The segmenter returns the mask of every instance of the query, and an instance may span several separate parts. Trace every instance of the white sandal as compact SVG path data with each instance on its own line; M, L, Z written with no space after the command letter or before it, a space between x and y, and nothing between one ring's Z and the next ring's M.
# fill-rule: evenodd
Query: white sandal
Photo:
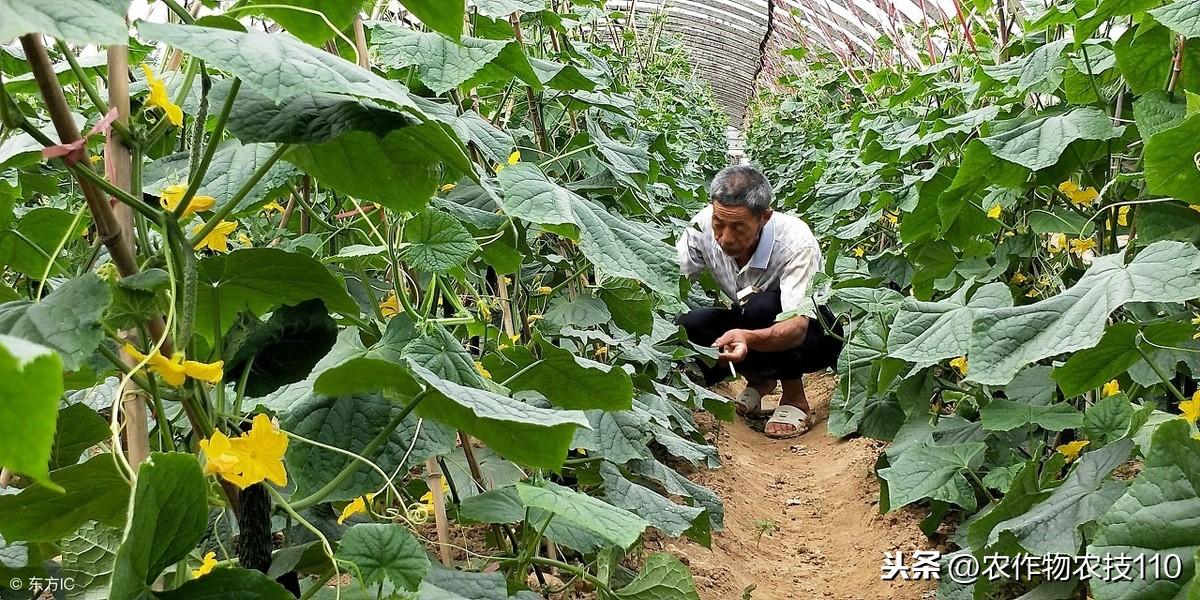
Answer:
M794 406L781 404L774 411L766 423L767 426L773 424L792 425L795 429L789 433L776 434L765 432L766 436L775 439L787 439L797 437L807 432L809 428L807 424L807 415L803 410Z
M734 399L735 406L735 410L740 416L757 418L765 416L770 412L762 410L762 395L755 389L748 384L745 389Z

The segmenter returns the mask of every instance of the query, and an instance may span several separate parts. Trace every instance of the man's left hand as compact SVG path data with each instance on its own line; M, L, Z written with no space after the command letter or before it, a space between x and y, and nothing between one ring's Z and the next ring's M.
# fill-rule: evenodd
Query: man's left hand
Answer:
M749 339L751 331L743 329L734 329L727 332L713 342L713 347L717 348L719 352L719 358L733 363L738 363L745 359L749 350Z

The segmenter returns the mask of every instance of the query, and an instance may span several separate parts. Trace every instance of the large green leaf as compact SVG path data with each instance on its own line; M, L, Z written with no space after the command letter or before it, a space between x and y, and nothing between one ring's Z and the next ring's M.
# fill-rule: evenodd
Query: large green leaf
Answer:
M108 422L95 411L83 404L73 404L58 411L56 428L50 462L52 468L57 469L77 464L83 452L108 438L111 434ZM30 415L30 411L25 411L24 415Z
M1090 389L1094 389L1113 379L1135 364L1141 357L1135 342L1140 328L1134 323L1115 323L1106 330L1098 343L1094 347L1076 352L1061 366L1055 368L1052 376L1067 397L1076 396Z
M227 140L220 145L213 156L211 165L202 178L198 194L211 196L216 200L215 211L224 206L252 176L256 170L264 166L276 149L273 144L261 143L240 143L236 140ZM190 153L184 152L161 158L147 165L144 174L144 190L150 194L161 195L163 190L172 184L186 184L191 161ZM234 210L236 214L255 204L262 202L268 193L285 185L296 173L295 169L285 163L276 163L255 185Z
M426 26L456 39L462 35L464 20L465 4L464 0L401 0L401 4L415 15Z
M413 267L428 272L444 273L466 262L479 248L469 231L454 217L444 212L433 209L426 209L405 224L404 237L411 244L402 251L403 258Z
M1192 438L1191 427L1183 420L1173 419L1159 426L1155 432L1141 471L1130 487L1098 520L1099 527L1087 549L1089 555L1121 555L1150 564L1168 565L1174 562L1181 567L1179 577L1168 580L1162 571L1152 572L1148 568L1145 574L1128 580L1114 579L1110 581L1096 579L1091 581L1092 595L1098 600L1184 600L1194 586L1195 554L1200 545L1200 530L1194 524L1200 517L1200 443Z
M1000 283L992 283L981 288L973 294L969 302L965 301L968 288L964 286L948 299L936 302L924 302L911 298L906 298L897 313L887 339L888 356L915 363L917 369L937 363L943 359L966 355L969 349L970 335L975 316L979 310L1001 308L1012 306L1012 296L1007 286Z
M547 86L558 90L567 91L581 90L590 92L600 84L592 77L598 77L600 73L593 70L581 69L573 65L538 58L530 57L529 62L539 81Z
M572 443L572 447L581 448L616 464L625 464L631 460L650 458L649 443L654 437L650 426L651 416L648 412L640 410L606 411L602 410L590 410L585 412L590 424L590 429L577 429Z
M471 387L486 387L486 383L474 363L474 359L451 332L441 327L428 328L427 334L410 342L403 348L402 356L422 365L444 379Z
M1062 82L1067 63L1062 54L1070 40L1062 39L1039 46L1030 54L1018 57L998 65L983 65L982 70L990 77L1006 83L1015 80L1018 92L1025 92L1032 89L1033 92L1053 93Z
M476 0L476 4L479 14L494 19L505 18L515 12L538 12L546 9L546 0Z
M1158 21L1172 30L1189 38L1200 37L1200 0L1179 0L1147 12Z
M1200 251L1190 244L1160 240L1148 246L1128 265L1122 265L1122 253L1098 257L1075 285L1057 296L1028 305L984 311L977 315L971 341L969 380L987 384L1005 384L1025 365L1051 356L1094 346L1101 340L1108 314L1129 302L1180 302L1200 296Z
M514 484L477 494L462 501L459 514L464 519L481 523L516 523L524 521L535 526L540 527L548 522L545 531L546 537L557 543L583 553L593 553L611 544L601 536L579 527L564 519L552 518L552 514L541 508L525 506Z
M56 289L39 302L20 300L0 305L0 333L17 337L54 349L62 359L63 366L74 371L95 351L103 335L101 319L112 300L111 289L95 274L86 274L69 281Z
M1079 526L1095 519L1108 510L1125 489L1123 483L1106 478L1109 473L1128 458L1133 445L1132 440L1127 439L1083 454L1076 465L1061 484L1044 500L1025 513L998 523L989 535L988 544L999 542L1001 535L1011 535L1024 550L1035 555L1048 554L1076 554L1084 541Z
M627 480L612 463L604 462L599 470L604 483L605 498L614 505L627 510L647 520L651 525L671 537L677 537L688 533L694 539L707 546L710 544L709 520L703 507L689 506L677 504L651 489Z
M111 600L129 600L145 598L154 582L165 568L187 556L204 535L208 521L207 486L196 456L188 453L153 453L140 467L123 539L117 553L109 596Z
M655 553L648 557L639 574L626 586L614 592L615 596L624 600L700 600L690 571L678 558L668 553Z
M1097 447L1110 443L1124 437L1129 429L1134 410L1132 405L1126 395L1119 393L1102 398L1086 410L1083 428L1092 446Z
M53 541L68 535L85 522L92 520L108 525L118 526L123 524L126 516L130 487L119 471L111 455L101 454L85 462L54 471L53 477L63 491L52 490L40 485L29 487L16 494L0 495L0 510L5 516L0 522L0 533L6 540Z
M38 207L26 213L9 225L0 225L0 265L5 265L31 278L41 279L47 271L48 256L56 259L49 270L49 275L60 275L66 267L66 261L54 254L59 244L65 240L69 243L78 239L87 229L86 218L73 226L74 215L64 210L50 207Z
M577 237L583 254L602 271L615 276L639 280L658 293L671 297L677 296L679 276L677 258L673 249L662 240L662 235L644 225L624 218L551 182L542 171L532 164L518 163L503 170L498 176L503 192L502 203L507 214L543 225L574 225L573 237Z
M321 92L304 92L279 100L273 99L248 86L241 86L227 122L228 130L244 142L305 143L325 142L349 131L368 131L381 135L401 127L416 125L420 120L410 113L394 110L372 100L346 94ZM230 79L215 80L209 95L210 106L222 106L230 88Z
M286 159L338 191L400 211L419 211L434 193L440 178L436 157L426 152L413 152L414 147L421 145L409 128L395 130L382 138L368 132L353 131L326 142L293 147L286 154Z
M52 483L49 478L48 465L54 440L58 401L63 391L61 359L52 349L25 340L0 334L0 435L0 463L15 472L24 474L43 484L54 488L62 484ZM0 525L0 534L5 533ZM5 534L10 539L19 539Z
M421 365L411 364L412 372L428 385L427 396L418 407L417 412L423 416L442 422L477 437L490 447L508 458L527 465L555 469L559 468L565 459L575 428L589 424L582 412L539 408L493 392L464 386L442 378Z
M599 151L606 160L607 165L614 176L633 187L637 188L637 182L631 178L635 175L643 175L647 173L650 167L650 159L647 149L628 145L613 139L603 131L599 124L589 121L588 128L589 135Z
M235 321L239 313L246 312L259 316L282 305L293 305L316 298L321 299L330 311L348 314L358 314L358 306L346 291L344 283L335 278L324 265L307 255L270 248L246 248L223 255L213 255L200 260L198 267L198 290L196 296L196 332L206 336L213 335L214 320L219 318L222 333L228 331Z
M1120 137L1123 127L1114 127L1110 118L1098 108L1084 107L1061 112L994 122L989 136L981 139L994 156L1036 171L1054 165L1070 143L1079 140L1106 140Z
M404 526L399 524L365 523L355 525L345 532L339 544L336 558L352 563L357 569L357 574L364 584L368 586L388 580L400 588L412 591L417 589L430 567L430 561L421 542Z
M140 35L153 40L167 43L202 59L210 66L234 74L248 86L274 101L279 102L302 94L323 92L375 99L420 114L410 99L406 88L402 84L388 80L326 51L309 46L289 36L272 35L254 30L244 32L190 25L164 24L142 21L137 24Z
M1178 125L1185 117L1186 106L1183 102L1169 98L1166 93L1160 90L1153 90L1137 98L1133 105L1133 109L1138 131L1145 140L1158 132Z
M1083 422L1083 415L1067 403L1054 403L1046 406L1042 406L1002 399L994 399L980 411L981 422L984 429L995 431L1008 431L1029 424L1034 424L1046 430L1057 431L1079 427Z
M1115 55L1120 70L1131 90L1136 94L1145 94L1155 90L1163 90L1172 77L1175 51L1177 47L1176 35L1166 27L1147 21L1138 26L1127 29L1113 45ZM1200 50L1191 45L1186 45L1180 70L1176 81L1177 89L1194 89L1200 82L1200 65L1194 64L1200 57Z
M0 40L7 40L26 34L37 33L81 44L125 44L128 40L128 31L124 18L129 6L129 0L0 0Z
M501 78L517 78L537 88L541 85L521 47L515 40L491 40L469 37L462 38L458 43L438 33L423 33L398 24L374 22L372 40L376 45L381 60L385 65L395 68L415 66L420 81L437 94L443 94L471 80L480 82Z
M628 466L629 470L641 477L657 482L665 492L674 496L690 498L697 504L704 507L708 511L713 530L718 531L723 528L724 520L724 506L719 496L709 488L699 485L658 461L654 459L632 460Z
M350 452L361 453L402 407L379 396L361 395L335 397L311 395L286 409L280 425L286 430L309 439ZM390 473L399 468L404 471L423 463L426 459L448 453L455 447L456 433L435 422L424 421L418 432L418 418L411 415L389 434L384 444L369 458L382 469ZM331 451L308 444L291 444L286 452L289 471L296 486L293 496L304 497L318 490L355 459L345 454ZM380 488L382 484L380 475L373 469L360 468L340 485L330 491L326 501L348 500Z
M1174 127L1157 132L1147 139L1144 153L1147 187L1151 193L1172 196L1194 203L1200 203L1200 172L1192 158L1195 153L1200 152L1200 115L1192 115Z
M72 579L76 589L67 597L73 600L98 600L105 598L122 533L121 529L103 525L94 520L83 524L61 543L63 573L64 579Z
M543 358L519 372L504 384L514 391L537 390L553 404L566 409L602 409L606 411L628 410L632 407L633 385L629 374L622 369L577 356L548 342L541 344Z
M300 39L310 44L319 45L347 29L363 4L363 0L246 0L236 5L235 9L244 7L251 9L237 14L258 14L272 20ZM260 7L256 5L270 5Z
M518 482L516 489L521 500L526 506L545 510L557 519L602 538L612 545L627 548L636 543L649 523L632 513L587 495L547 481L541 487Z
M155 592L154 597L160 600L294 600L295 596L276 581L258 571L231 567L220 567L197 579L191 580L172 590L164 592Z
M957 444L935 445L911 448L902 453L889 467L879 470L879 476L887 482L891 509L896 509L907 504L935 495L943 487L958 482L967 483L962 471L977 469L982 462L986 444L978 441Z

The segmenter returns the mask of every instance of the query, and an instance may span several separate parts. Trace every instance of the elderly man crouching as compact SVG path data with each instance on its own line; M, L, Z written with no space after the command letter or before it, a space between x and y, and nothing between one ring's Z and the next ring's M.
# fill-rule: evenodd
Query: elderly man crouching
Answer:
M762 397L772 392L778 382L782 382L782 398L765 425L766 436L783 439L799 436L812 425L801 376L833 366L842 347L840 327L826 308L821 308L824 321L834 325L834 336L822 326L821 320L798 315L776 322L778 315L799 309L815 273L823 268L822 252L809 226L797 217L772 211L772 186L761 172L750 166L732 166L717 173L710 187L711 203L697 214L681 235L677 243L682 274L692 278L707 268L732 303L730 308L698 308L680 316L676 322L684 326L691 342L719 348L719 361L715 366L699 365L709 387L730 375L730 362L747 378L747 388L734 400L740 415L763 416Z

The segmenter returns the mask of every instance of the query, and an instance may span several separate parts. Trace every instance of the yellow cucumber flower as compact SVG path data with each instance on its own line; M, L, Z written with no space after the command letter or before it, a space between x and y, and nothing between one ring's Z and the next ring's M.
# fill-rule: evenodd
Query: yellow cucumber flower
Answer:
M369 493L365 495L357 497L348 503L337 520L337 524L342 524L350 517L356 514L367 512L367 506L377 494L375 493Z
M516 165L521 159L521 155L519 149L510 154L507 160L507 164L500 164L496 165L495 169L495 173L498 174L507 166Z
M547 295L552 292L552 288L548 286L543 286L536 287L536 293L539 295Z
M202 563L199 568L192 570L191 574L193 578L199 578L209 573L217 566L218 562L215 558L215 552L207 552L203 558Z
M1179 403L1179 408L1181 413L1180 418L1183 418L1191 424L1195 424L1200 416L1200 390L1193 394L1190 400L1184 401Z
M262 212L267 214L278 213L283 213L286 209L283 205L279 204L277 200L272 200L261 208Z
M1067 462L1070 462L1078 458L1084 448L1090 444L1090 442L1086 440L1077 440L1057 447L1056 451L1067 457Z
M204 473L215 474L243 489L256 483L268 480L280 486L287 486L287 477L282 458L288 445L287 436L275 428L268 416L259 412L254 418L251 431L232 439L217 431L210 439L199 442L206 459Z
M223 361L208 363L186 360L182 352L177 352L169 359L157 351L148 356L140 352L131 344L126 343L123 349L130 356L139 362L145 361L150 371L159 375L169 385L176 387L181 387L189 376L209 383L219 383L223 377Z
M146 106L162 108L170 122L176 126L182 126L183 117L181 108L170 99L163 81L155 76L150 67L144 63L140 65L146 76L146 82L150 92L149 98L146 102Z
M1073 182L1069 181L1064 181L1058 188L1069 200L1073 204L1080 206L1087 206L1092 204L1098 200L1100 196L1098 191L1093 187L1081 188Z
M987 218L999 220L1001 216L1002 212L1002 206L998 203L990 208L987 212Z
M423 505L423 507L429 511L434 511L433 496L432 490L427 492L419 499L419 503ZM449 486L444 476L441 480L441 493L444 495L450 491Z
M173 184L163 189L160 193L160 203L167 211L174 211L181 201L186 191L187 186L180 184ZM212 210L215 206L215 200L213 197L204 195L194 195L181 217L185 218L197 212Z
M1131 208L1132 207L1128 205L1118 207L1118 213L1117 224L1121 226L1128 226L1128 216Z
M1050 254L1057 254L1057 253L1067 249L1068 243L1065 234L1061 233L1056 233L1054 234L1050 234L1047 244L1047 248Z
M484 366L480 361L474 361L474 365L479 374L485 378L490 380L492 379L492 375Z
M230 234L238 227L238 221L226 221L222 220L208 235L196 244L195 248L199 250L207 248L215 252L221 253L225 253L229 252L228 239ZM194 235L204 228L204 224L196 224L190 232Z
M443 193L448 193L454 189L455 189L456 185L455 183L448 183L440 187L440 191Z
M382 314L386 318L391 318L399 314L402 310L399 303L396 293L392 291L379 306Z
M959 356L959 357L952 359L949 364L962 376L966 375L968 371L968 359L964 356Z
M1102 396L1105 397L1111 396L1117 394L1121 392L1119 382L1114 379L1103 385L1102 390Z
M1070 240L1069 243L1070 253L1075 255L1081 258L1087 252L1097 247L1097 242L1091 238L1076 238Z
M865 249L861 246L856 246L852 251L854 256L860 258L865 255Z

